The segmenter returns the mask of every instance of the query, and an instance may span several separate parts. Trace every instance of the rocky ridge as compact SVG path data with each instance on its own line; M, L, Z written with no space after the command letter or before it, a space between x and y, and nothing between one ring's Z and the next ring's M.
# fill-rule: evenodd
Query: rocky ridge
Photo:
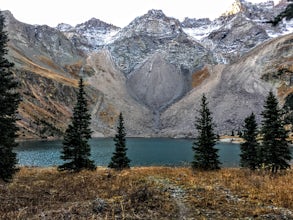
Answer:
M65 34L65 35L77 48L86 53L90 51L98 50L104 45L108 43L111 39L111 38L121 29L113 25L109 24L95 18L90 19L90 20L83 23L79 24L74 27L70 25L62 23L55 28L60 31Z
M94 18L75 27L61 23L57 28L25 24L15 20L10 12L4 12L10 39L9 46L9 57L16 64L15 73L21 82L23 99L19 109L22 138L53 137L61 136L68 123L74 101L78 77L82 76L85 80L92 117L93 136L112 136L115 131L115 125L119 112L123 112L128 136L155 136L190 137L194 135L193 120L202 93L206 93L209 100L211 109L215 109L214 115L218 133L224 134L240 128L244 117L252 111L259 115L262 109L261 103L270 89L274 90L283 103L292 92L293 53L291 49L293 33L285 35L284 29L291 22L284 22L274 30L265 21L282 9L285 5L274 6L271 2L255 4L237 0L235 9L212 21L208 19L186 19L182 22L174 18L167 17L161 10L151 10L143 16L138 17L127 26L121 29Z

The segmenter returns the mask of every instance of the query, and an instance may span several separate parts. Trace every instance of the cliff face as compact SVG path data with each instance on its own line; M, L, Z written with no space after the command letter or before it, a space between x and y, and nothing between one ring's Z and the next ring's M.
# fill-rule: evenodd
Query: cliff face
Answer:
M283 23L275 29L263 22L287 5L275 6L270 3L256 5L243 1L237 1L233 13L227 13L213 21L206 19L186 19L181 24L177 19L167 17L161 10L151 10L146 14L137 18L127 26L121 29L94 18L74 27L62 23L55 28L47 26L35 26L18 22L10 12L4 12L9 36L9 59L16 64L14 71L21 85L22 101L19 108L21 138L61 137L68 124L75 101L78 78L82 76L85 80L92 120L93 136L111 136L115 134L116 121L120 112L124 113L126 130L129 136L160 136L183 137L194 135L194 119L202 93L206 93L217 127L217 132L226 133L240 129L244 118L253 111L257 114L261 112L264 99L271 88L276 92L282 103L288 103L292 94L293 53L292 48L293 37L292 33L285 35L290 30L290 23Z

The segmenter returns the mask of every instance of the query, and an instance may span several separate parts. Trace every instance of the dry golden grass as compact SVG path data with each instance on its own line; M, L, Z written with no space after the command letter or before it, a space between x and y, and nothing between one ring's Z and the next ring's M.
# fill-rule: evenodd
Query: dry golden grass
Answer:
M55 69L57 72L54 71L41 66L35 63L30 59L29 58L24 56L19 50L13 47L10 47L14 52L15 59L18 59L20 63L21 62L27 64L22 68L28 71L30 71L40 75L41 76L51 79L55 80L69 86L78 87L78 80L69 78L66 77L61 74L58 71L60 71L60 68L56 69ZM53 65L54 64L49 65L52 67Z
M16 175L13 182L9 184L0 183L0 215L1 219L185 219L243 219L247 218L262 219L293 219L293 172L289 171L283 175L271 176L239 169L225 169L215 172L204 172L198 171L194 172L188 168L154 167L141 167L117 172L104 168L98 168L95 172L85 171L78 173L60 173L54 168L21 168L20 172ZM101 206L97 205L97 198L105 203Z

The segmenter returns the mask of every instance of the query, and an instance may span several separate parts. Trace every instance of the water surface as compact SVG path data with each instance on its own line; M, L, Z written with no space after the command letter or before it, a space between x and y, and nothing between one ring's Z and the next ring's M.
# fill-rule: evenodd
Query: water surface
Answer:
M127 138L127 147L128 149L127 154L131 161L131 166L146 166L157 165L180 166L189 165L193 158L192 143L192 139L181 139L159 138ZM42 167L55 166L62 164L63 162L60 158L60 152L62 148L62 141L58 140L59 141L27 141L19 143L19 147L15 149L21 166L38 166ZM90 140L91 150L91 160L92 158L97 166L107 166L111 159L114 149L114 141L110 138L96 138ZM220 143L215 147L219 148L220 161L223 163L222 166L229 167L234 166L238 166L239 160L239 144Z
M157 165L180 166L189 165L193 158L192 144L193 140L191 139L152 138L127 138L127 147L128 149L127 154L131 162L130 166L146 166ZM27 141L19 143L19 147L15 149L21 166L37 166L44 167L61 165L63 162L60 158L60 152L62 148L62 141L58 140L59 141ZM111 159L114 149L114 141L110 138L96 138L90 140L91 150L91 159L94 160L97 166L107 166ZM222 167L239 167L240 151L240 144L224 143L218 143L215 147L219 149L219 154Z

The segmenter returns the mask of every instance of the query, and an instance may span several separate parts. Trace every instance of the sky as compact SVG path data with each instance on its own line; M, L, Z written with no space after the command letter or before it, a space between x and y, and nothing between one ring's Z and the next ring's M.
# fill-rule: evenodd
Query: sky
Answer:
M214 19L227 10L235 0L1 0L0 6L0 10L9 10L17 20L25 23L42 25L45 24L54 27L61 23L66 23L73 26L84 22L94 17L119 27L124 27L137 17L146 13L151 9L161 9L167 16L176 18L182 21L185 17L194 18L207 18ZM267 0L250 0L250 2L263 2Z

